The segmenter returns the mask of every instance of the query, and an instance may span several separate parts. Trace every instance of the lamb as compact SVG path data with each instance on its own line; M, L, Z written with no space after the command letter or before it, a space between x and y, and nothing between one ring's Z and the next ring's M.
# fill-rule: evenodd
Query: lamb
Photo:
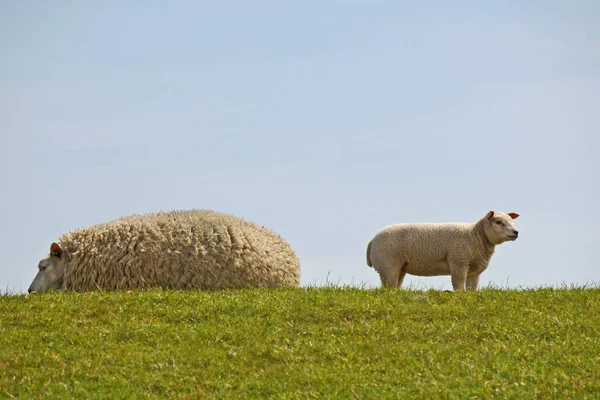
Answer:
M520 216L516 213L504 213L491 210L485 216L475 223L448 223L396 224L387 226L377 233L369 243L366 252L367 265L377 271L384 287L400 287L406 274L421 276L451 275L453 290L477 290L481 273L487 268L496 246L506 241L515 241L518 236L518 231L514 226L512 221Z
M172 289L203 289L208 290L287 286L300 286L300 266L299 259L286 241L268 229L234 216L209 210L189 210L127 216L105 223L73 231L62 235L57 243L51 243L49 254L39 262L39 270L29 288L29 292L44 292L52 289L77 291L104 290L125 290L158 287Z

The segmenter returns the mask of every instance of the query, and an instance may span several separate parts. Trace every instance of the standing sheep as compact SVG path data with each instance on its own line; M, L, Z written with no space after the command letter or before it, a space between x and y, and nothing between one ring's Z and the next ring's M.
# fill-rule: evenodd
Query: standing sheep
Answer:
M298 286L300 279L300 266L298 258L287 242L279 236L266 228L233 216L208 210L193 210L156 213L123 217L110 222L72 231L61 236L58 243L51 243L50 254L39 262L39 270L28 291L42 292L53 289L84 291L97 289L112 290L159 287L174 289L217 289L285 286Z
M512 213L506 214L492 210L476 223L437 223L415 224L396 224L388 226L379 231L369 243L366 252L367 264L379 273L383 287L400 287L406 274L421 276L451 275L453 290L471 289L476 291L481 273L486 269L497 245L507 241L517 240L518 232L511 221L518 218L520 214Z

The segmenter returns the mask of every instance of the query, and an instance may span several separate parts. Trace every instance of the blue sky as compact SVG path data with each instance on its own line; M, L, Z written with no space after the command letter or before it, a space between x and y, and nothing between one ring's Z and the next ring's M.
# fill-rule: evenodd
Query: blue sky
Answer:
M0 290L25 291L51 242L67 231L131 214L176 209L207 208L230 213L269 227L287 239L302 260L302 285L332 282L380 286L377 274L365 265L365 247L373 235L385 225L398 222L476 221L490 209L521 213L516 223L522 234L517 242L500 245L480 283L514 287L600 282L595 248L600 239L594 220L599 202L600 60L600 3L592 1L481 2L477 1L322 1L61 2L57 1L4 2L0 3L0 130L4 150L0 162L2 183L0 236L4 257ZM450 289L449 277L429 278L407 277L405 284Z

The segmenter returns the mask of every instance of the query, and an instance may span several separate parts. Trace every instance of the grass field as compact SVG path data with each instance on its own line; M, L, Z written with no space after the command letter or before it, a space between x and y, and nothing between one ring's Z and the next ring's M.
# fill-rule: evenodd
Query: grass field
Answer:
M476 292L451 293L439 291L395 290L324 287L291 289L206 292L161 291L106 293L60 293L28 296L0 295L0 397L11 398L297 398L376 399L385 398L600 398L600 288L542 289L520 291L487 289Z

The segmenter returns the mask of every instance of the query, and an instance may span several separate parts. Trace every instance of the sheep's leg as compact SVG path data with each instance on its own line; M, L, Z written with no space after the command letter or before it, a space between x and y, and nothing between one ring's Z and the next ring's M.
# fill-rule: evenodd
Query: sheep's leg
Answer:
M479 282L480 276L482 274L477 274L475 275L467 276L466 281L466 289L473 290L477 290Z
M459 265L450 264L451 275L451 279L454 291L464 290L466 286L467 274L468 270L467 268L463 268Z

